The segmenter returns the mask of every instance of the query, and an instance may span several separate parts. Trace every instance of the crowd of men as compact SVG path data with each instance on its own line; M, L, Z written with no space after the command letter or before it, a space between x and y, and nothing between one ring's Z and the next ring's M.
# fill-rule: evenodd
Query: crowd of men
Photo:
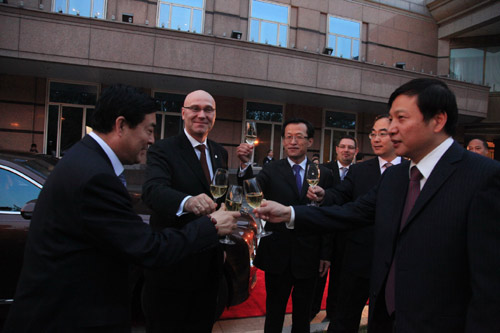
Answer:
M282 142L286 158L275 161L270 150L261 171L256 176L250 162L254 146L243 143L236 149L239 160L238 181L256 177L267 200L253 213L269 222L264 227L273 233L260 240L254 264L265 272L266 302L265 332L281 332L288 298L292 297L292 332L310 332L310 321L319 310L327 275L330 270L327 311L330 322L327 332L357 332L362 311L369 298L369 332L496 332L500 326L500 204L500 163L480 155L488 155L487 143L477 138L470 141L466 150L453 140L458 117L455 96L443 81L432 79L415 79L401 86L389 97L389 114L376 117L369 136L375 158L354 164L359 149L355 137L341 137L336 146L337 160L320 166L320 180L316 186L308 186L305 175L308 164L319 163L319 157L308 159L308 149L313 145L314 127L308 120L295 118L283 123ZM229 212L211 197L209 187L215 169L228 167L228 153L221 145L207 138L215 123L217 103L209 93L199 90L188 93L182 107L183 133L154 143L155 103L151 98L131 87L116 85L104 91L95 107L93 131L68 151L47 180L39 197L30 227L22 273L4 332L130 332L130 323L127 290L128 263L146 267L143 305L148 332L210 332L214 324L216 301L225 254L217 239L235 229L240 212ZM146 177L143 188L143 200L153 211L149 227L134 213L123 175L123 165L136 163L147 150ZM309 206L314 201L321 207Z

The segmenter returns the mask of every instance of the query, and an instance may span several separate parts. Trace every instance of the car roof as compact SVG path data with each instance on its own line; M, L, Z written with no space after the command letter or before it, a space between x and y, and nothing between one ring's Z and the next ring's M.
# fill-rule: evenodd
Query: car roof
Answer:
M10 151L0 150L0 164L6 166L24 174L43 184L54 167L59 160L58 158L49 155Z

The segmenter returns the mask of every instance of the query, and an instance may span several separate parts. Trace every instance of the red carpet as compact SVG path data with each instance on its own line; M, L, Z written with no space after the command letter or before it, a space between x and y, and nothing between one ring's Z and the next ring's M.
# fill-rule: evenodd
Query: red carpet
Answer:
M246 301L239 305L231 307L225 310L219 319L243 318L250 317L255 317L264 316L266 311L265 298L266 294L265 289L265 285L264 272L260 270L257 270L257 282L250 296ZM291 313L292 309L291 296L288 301L286 313ZM325 309L326 305L326 298L327 294L326 291L323 295L323 301L322 299L321 309ZM327 281L326 287L328 284L328 279Z

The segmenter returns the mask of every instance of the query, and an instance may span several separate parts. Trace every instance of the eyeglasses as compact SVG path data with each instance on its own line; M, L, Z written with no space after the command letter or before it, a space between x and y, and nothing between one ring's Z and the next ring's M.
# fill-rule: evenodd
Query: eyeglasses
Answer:
M206 113L211 113L215 112L215 109L211 107L200 108L199 106L183 106L183 108L188 109L196 113L200 113L198 112L202 111Z
M294 136L290 135L286 135L284 138L285 141L288 142L292 142L294 138L297 142L302 141L309 138L307 136L299 135Z
M374 132L370 133L369 135L369 139L372 140L376 138L377 136L381 139L382 139L388 136L389 134L389 133L385 131L382 131L378 133Z
M351 145L338 145L337 147L341 149L345 149L354 150L356 149L356 147Z

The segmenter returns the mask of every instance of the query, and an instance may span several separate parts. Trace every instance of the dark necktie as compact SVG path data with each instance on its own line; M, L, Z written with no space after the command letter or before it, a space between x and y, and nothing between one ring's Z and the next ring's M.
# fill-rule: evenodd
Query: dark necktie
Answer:
M382 173L386 171L387 169L393 165L392 163L388 162L383 165L384 169L382 172Z
M300 165L296 164L293 166L293 170L295 174L296 185L299 193L300 195L302 188L302 181L300 173L301 167Z
M206 156L206 151L204 143L199 145L195 147L200 151L200 162L207 181L209 185L211 183L210 174L208 167Z
M416 166L413 166L410 172L410 181L402 216L399 231L401 231L405 225L412 209L420 192L420 182L422 175ZM395 260L396 254L394 254L393 259L388 276L386 283L385 293L385 297L387 309L390 316L395 312Z
M127 187L127 184L126 179L123 172L118 176L118 177L125 187Z

